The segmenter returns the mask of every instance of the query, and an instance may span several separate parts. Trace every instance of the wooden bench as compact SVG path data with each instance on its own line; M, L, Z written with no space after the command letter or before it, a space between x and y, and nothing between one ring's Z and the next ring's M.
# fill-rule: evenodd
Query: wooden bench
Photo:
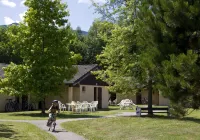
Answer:
M153 113L167 113L168 117L170 115L169 112L169 108L167 107L161 107L157 108L153 107L152 108ZM148 107L138 107L137 105L136 110L136 114L137 116L141 116L142 113L148 113Z

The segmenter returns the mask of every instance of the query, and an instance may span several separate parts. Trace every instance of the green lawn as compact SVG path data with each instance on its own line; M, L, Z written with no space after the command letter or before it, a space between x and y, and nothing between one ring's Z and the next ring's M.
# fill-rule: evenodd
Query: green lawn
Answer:
M61 112L57 117L57 119L63 119L80 118L92 118L105 116L110 115L112 115L124 112L135 112L135 109L133 110L126 108L128 109L123 110L119 110L119 106L111 106L107 109L102 109L95 112L90 112L78 114L77 113L73 113L70 111ZM0 113L0 119L15 120L46 120L48 116L48 114L43 114L39 113L42 111L26 111L24 112L18 112Z
M7 140L11 139L18 140L55 140L57 139L53 136L40 129L33 125L28 123L18 122L0 122L0 140Z
M67 131L71 131L81 135L90 140L127 140L137 139L138 140L195 140L200 139L200 111L196 111L187 117L183 119L175 119L169 118L165 116L155 116L151 118L149 117L129 117L107 118L100 118L93 120L76 121L63 123L62 125Z

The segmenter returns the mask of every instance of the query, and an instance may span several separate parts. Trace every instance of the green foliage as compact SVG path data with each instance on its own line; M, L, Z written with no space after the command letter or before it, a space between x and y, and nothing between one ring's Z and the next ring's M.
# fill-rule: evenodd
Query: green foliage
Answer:
M169 112L170 112L171 117L182 118L187 115L188 115L188 109L179 102L180 103L171 103Z
M99 25L102 24L98 21L95 21L92 26L91 26L87 35L84 35L80 27L77 27L75 34L76 38L73 43L70 47L70 50L74 51L76 53L80 54L82 56L82 60L78 63L81 64L93 64L97 63L96 56L101 53L101 50L102 52L104 45L105 47L105 42L99 37L99 33L101 30Z
M76 69L72 67L80 58L80 56L70 52L69 47L74 38L73 34L66 18L69 14L66 4L62 4L60 0L26 0L25 5L29 8L25 15L24 21L17 26L9 28L7 35L9 36L10 42L13 46L16 45L18 46L14 51L19 54L23 61L21 65L10 64L5 70L5 78L1 80L1 84L3 88L1 88L1 92L5 92L9 94L22 94L20 93L26 94L30 93L42 100L46 97L53 94L58 94L60 88L63 83L64 79L69 79L76 73ZM10 88L12 92L9 92Z
M99 37L99 33L100 31L99 27L101 23L99 21L95 21L91 27L90 27L87 37L86 35L85 43L87 46L87 48L85 58L85 62L88 64L92 64L97 63L96 56L100 54L102 52L104 45L105 47L105 42Z
M14 48L12 46L9 41L8 35L6 33L8 29L9 28L0 28L0 63L8 63L13 62L17 63L21 62L21 59L20 59L18 54L14 54L13 52ZM16 44L15 47L17 47ZM10 28L12 28L11 26Z
M99 12L105 13L107 14L102 14L102 17L113 17L115 20L110 31L110 35L101 34L101 36L107 43L103 52L98 58L103 66L103 70L96 73L102 79L109 83L115 91L119 91L124 92L131 91L129 88L135 89L144 87L148 87L150 95L152 90L151 84L153 81L153 87L158 90L160 90L163 95L171 100L175 104L180 105L185 108L190 107L196 109L200 106L199 101L199 73L198 75L199 67L199 56L198 56L200 45L199 40L200 18L199 20L200 13L199 9L200 5L200 1L182 0L184 1L176 0L171 1L167 0L138 1L134 0L124 1L126 3L121 3L121 1L113 0L115 1L107 1L105 5L102 6L94 4ZM121 77L128 77L123 81ZM151 100L151 95L148 99Z
M126 17L127 21L120 18L117 18L118 21L113 24L109 22L103 22L99 28L101 28L100 37L106 42L106 46L102 53L98 57L98 59L101 63L103 67L103 70L94 73L100 78L110 84L110 90L114 92L124 93L128 94L129 93L136 93L137 90L148 86L149 80L154 80L155 77L154 74L156 68L154 57L160 53L156 48L151 47L148 48L140 45L137 39L138 32L136 32L137 26L132 21L136 17L130 17L133 19L127 19L128 17L132 15L135 8L136 8L135 1L127 2L124 9L124 5L118 1L114 1L117 3L111 3L118 6L118 12L113 13L114 9L111 8L111 14L116 17ZM107 8L110 8L108 3ZM104 9L106 5L104 5L103 8Z
M194 109L198 109L200 105L200 84L199 82L200 76L199 72L200 68L198 64L197 65L198 55L193 53L192 51L188 51L187 55L183 54L181 54L177 56L173 55L170 56L170 60L167 60L163 62L163 69L162 71L163 73L159 75L160 81L157 86L161 90L163 95L171 100L172 104L176 104L174 103L181 104L183 108L184 107L188 108L189 107Z

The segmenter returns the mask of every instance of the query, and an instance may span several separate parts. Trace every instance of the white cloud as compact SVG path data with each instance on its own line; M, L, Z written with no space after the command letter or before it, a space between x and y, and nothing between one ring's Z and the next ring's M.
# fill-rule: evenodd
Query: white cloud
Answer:
M24 4L25 0L22 0L20 3L21 8L22 7L26 7L25 6Z
M6 25L7 25L18 22L19 21L15 21L9 17L4 17L4 21Z
M78 0L78 4L79 3L91 4L91 0ZM105 0L94 0L94 2L101 3L105 3L107 1Z
M24 12L19 14L20 19L23 20L24 20L24 18L26 11L24 11Z
M12 2L8 0L0 0L0 1L3 5L8 6L14 8L12 7L16 7L16 3Z

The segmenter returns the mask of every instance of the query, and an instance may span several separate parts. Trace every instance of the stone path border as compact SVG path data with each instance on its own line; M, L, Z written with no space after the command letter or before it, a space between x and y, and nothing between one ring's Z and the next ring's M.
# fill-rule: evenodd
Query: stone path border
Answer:
M78 118L74 119L61 119L56 121L57 123L56 128L56 132L52 132L48 131L48 127L46 126L46 122L48 121L42 120L0 120L1 121L6 121L21 122L25 122L30 123L35 125L39 128L53 135L58 139L56 140L85 140L85 138L84 137L79 135L72 132L69 132L67 131L63 128L62 128L60 124L65 122L74 121L83 120L94 119L98 119L96 118ZM98 118L106 118L122 116L134 116L136 115L135 112L124 112L121 114L112 115L101 117Z

